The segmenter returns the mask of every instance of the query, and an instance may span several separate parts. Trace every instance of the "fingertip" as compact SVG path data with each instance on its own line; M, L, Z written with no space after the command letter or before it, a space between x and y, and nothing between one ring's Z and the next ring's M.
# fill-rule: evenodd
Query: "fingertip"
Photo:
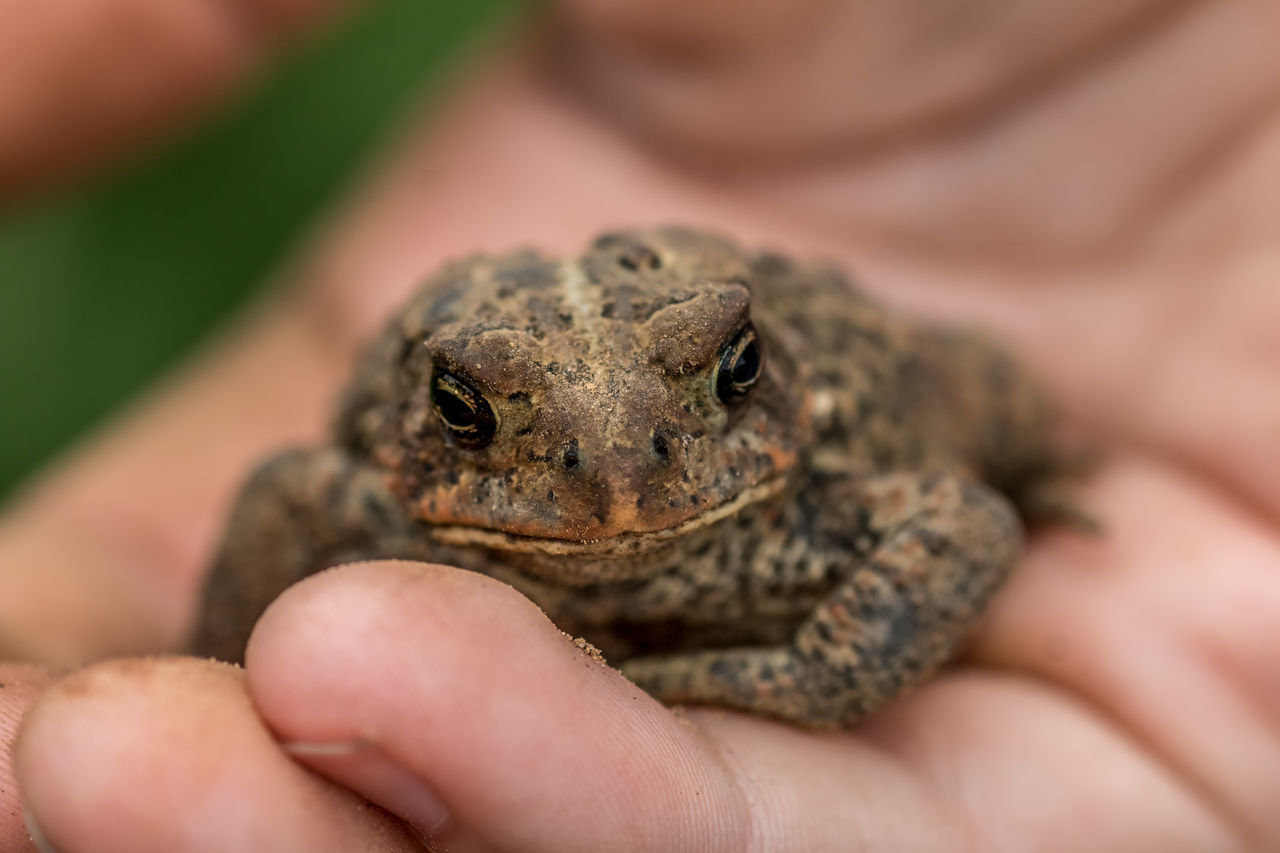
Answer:
M347 664L366 656L371 643L382 643L380 650L394 652L411 668L420 660L419 649L409 643L397 644L393 632L399 626L387 620L393 615L411 619L442 638L481 633L488 640L507 642L544 634L562 636L542 611L508 585L479 574L434 564L406 561L371 561L342 565L304 579L281 595L262 616L245 653L254 674L271 671L283 655L301 654L324 646L334 664ZM502 615L478 626L473 623L471 615L478 610ZM268 689L274 682L250 675L251 686ZM412 600L412 614L402 613L396 605Z
M478 574L438 566L384 562L348 566L316 576L292 588L263 616L246 655L248 686L258 708L280 737L309 745L362 743L410 775L449 816L437 836L458 849L545 846L551 849L735 849L746 823L740 790L694 727L685 724L617 673L574 645L536 606L508 586ZM411 811L428 796L409 797L404 807L386 787L369 786L365 755L354 761L331 752L299 759L422 826L423 818Z
M76 672L52 685L27 712L13 746L13 769L22 789L26 823L38 825L47 844L55 848L72 849L90 840L83 827L101 825L137 810L130 808L134 784L120 785L115 769L148 761L145 751L132 748L147 739L138 724L142 720L156 721L155 706L166 706L158 679L180 673L184 678L170 685L191 696L209 686L207 681L234 677L213 663L196 671L175 671L163 660L118 660ZM158 792L173 791L174 776L165 774L163 784L153 786ZM162 762L151 762L143 773L154 774L166 771ZM208 735L216 742L226 730L213 725ZM136 782L136 773L124 773L130 784ZM127 837L129 830L122 828L121 837ZM161 801L160 807L178 805ZM163 740L166 734L152 731Z
M410 833L382 812L298 767L279 747L251 707L238 666L182 657L111 661L80 671L52 686L26 716L13 754L26 809L50 843L58 849L129 850L346 849L378 839L392 849L414 849Z
M587 713L590 701L627 702L649 714L669 715L663 708L601 659L582 649L527 598L507 584L481 574L440 565L403 561L377 561L345 565L313 576L287 590L261 617L246 651L247 680L253 698L266 715L300 713L307 730L296 732L305 739L345 728L355 713L375 718L389 709L403 706L410 689L433 702L415 709L417 719L449 725L465 722L470 726L503 728L549 713L568 718ZM302 686L320 696L330 688L345 696L343 702L302 702L298 690ZM353 680L343 680L339 673L352 673Z

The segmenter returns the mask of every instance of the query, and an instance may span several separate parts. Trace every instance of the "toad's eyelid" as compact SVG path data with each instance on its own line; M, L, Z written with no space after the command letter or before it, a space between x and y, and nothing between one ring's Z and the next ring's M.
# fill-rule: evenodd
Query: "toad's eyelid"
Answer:
M655 314L649 322L653 335L652 353L654 361L673 374L680 375L712 367L716 364L725 346L729 345L742 330L752 323L750 297L745 285L737 280L725 283L731 286L713 295L715 303L708 305L708 297L671 305Z
M481 394L487 391L483 383L477 381L472 372L463 364L459 364L458 360L450 357L448 353L432 352L432 365L429 379L434 382L437 376L446 375Z
M435 331L423 341L435 371L443 371L453 374L485 395L504 396L514 390L505 383L494 381L494 347L517 347L532 355L538 351L538 339L526 330L515 326L463 326L457 325ZM503 335L503 341L494 341L489 337L495 333Z

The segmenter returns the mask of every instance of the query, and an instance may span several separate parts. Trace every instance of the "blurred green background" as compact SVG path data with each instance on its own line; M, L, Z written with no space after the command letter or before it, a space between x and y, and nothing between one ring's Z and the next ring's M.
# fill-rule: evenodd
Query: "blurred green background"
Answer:
M249 296L267 277L410 104L443 82L447 71L479 38L512 16L518 0L380 0L365 6L296 49L253 89L201 127L145 161L78 192L8 213L0 228L0 499L58 450L170 366Z

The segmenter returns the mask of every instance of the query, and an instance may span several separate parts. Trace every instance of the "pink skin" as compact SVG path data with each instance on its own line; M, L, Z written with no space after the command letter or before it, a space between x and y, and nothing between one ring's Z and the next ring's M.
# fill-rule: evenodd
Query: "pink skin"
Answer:
M177 646L220 515L239 476L265 448L317 435L353 344L440 258L529 241L572 252L601 227L675 219L716 225L747 240L847 260L887 297L918 311L981 323L1007 338L1065 401L1078 424L1114 447L1083 498L1110 531L1097 541L1060 533L1039 537L957 668L852 732L816 735L716 710L667 711L573 647L524 599L483 577L414 564L362 564L319 575L286 594L259 623L243 673L179 658L104 662L63 678L49 669L0 665L0 743L20 724L11 768L0 767L0 849L28 849L13 790L51 845L63 850L406 848L406 830L363 804L366 797L455 850L1264 850L1280 844L1280 673L1275 666L1280 608L1280 343L1280 239L1280 52L1274 51L1277 6L1225 2L949 3L945 20L892 0L744 4L578 0L554 7L556 73L539 64L537 50L507 45L431 125L408 135L296 265L294 280L138 408L34 484L0 521L0 655L56 665ZM180 83L92 115L102 150L190 109L215 86ZM46 184L87 160L0 138L0 188ZM77 50L106 48L55 29L13 67L86 74ZM0 90L0 126L17 139L58 139L55 113L32 109ZM225 24L210 7L186 23L165 18L157 0L99 0L157 22L137 38ZM217 54L215 81L232 80L248 49ZM178 60L160 50L138 53L165 70ZM259 3L303 16L317 4ZM0 25L28 8L0 2Z

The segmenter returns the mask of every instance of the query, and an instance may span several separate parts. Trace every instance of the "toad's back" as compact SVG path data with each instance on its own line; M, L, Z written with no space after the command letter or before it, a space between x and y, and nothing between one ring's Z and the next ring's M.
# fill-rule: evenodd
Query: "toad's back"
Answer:
M962 468L1017 500L1032 491L1040 480L1059 466L1058 452L1052 444L1053 410L1044 394L1003 351L978 335L959 329L910 324L855 288L841 272L831 267L798 265L785 257L769 252L752 259L753 296L762 309L788 328L801 347L814 397L815 466L866 472L928 468Z

